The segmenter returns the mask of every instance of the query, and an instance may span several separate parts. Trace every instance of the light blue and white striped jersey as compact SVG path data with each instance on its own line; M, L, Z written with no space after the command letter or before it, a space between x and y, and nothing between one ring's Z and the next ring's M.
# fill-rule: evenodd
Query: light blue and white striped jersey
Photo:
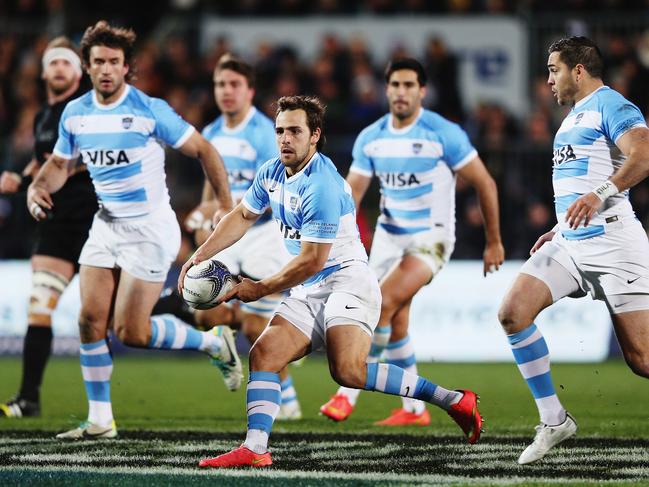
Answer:
M634 213L628 198L628 190L608 198L603 207L593 218L588 226L572 230L565 221L565 214L569 206L578 198L608 180L622 165L627 158L614 143L627 131L636 127L646 127L644 117L637 107L611 88L603 86L576 103L562 123L555 137L553 147L553 181L556 215L562 235L569 240L585 239L604 234L606 230L606 223L617 221L627 217L633 217Z
M93 90L70 102L64 110L59 125L59 136L53 151L55 155L67 159L76 159L80 154L82 160L87 166L96 191L102 212L110 218L126 218L145 215L164 205L169 205L169 196L165 179L163 142L177 148L183 145L194 132L194 128L186 122L163 100L150 97L134 87L127 85L123 95L111 105L103 105L99 103Z
M295 257L301 250L301 242L329 243L333 244L327 261L322 270L307 280L303 285L309 285L319 281L344 266L346 262L360 261L367 262L367 255L361 242L355 216L355 207L349 184L341 177L332 161L317 151L302 170L292 176L288 176L285 168L279 158L267 161L257 173L252 185L245 195L242 204L253 213L261 214L270 206L273 216L277 220L288 252Z
M416 121L407 127L397 129L393 127L392 115L388 114L363 130L358 136L353 149L353 160L350 171L369 177L378 175L381 192L381 214L376 222L391 234L411 234L429 230L433 228L447 232L448 239L455 240L455 172L467 164L478 155L463 129L434 112L422 108Z
M202 134L219 152L223 158L228 175L232 195L235 205L241 200L245 193L251 185L256 173L263 164L270 159L278 157L278 148L275 136L275 129L273 121L252 106L249 112L241 123L232 129L227 127L223 116L218 117L215 121L204 128Z

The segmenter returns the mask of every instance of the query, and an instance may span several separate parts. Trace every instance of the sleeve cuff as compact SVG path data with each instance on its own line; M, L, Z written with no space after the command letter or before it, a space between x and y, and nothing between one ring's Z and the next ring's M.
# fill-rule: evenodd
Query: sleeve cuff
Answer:
M474 149L466 155L463 159L453 166L452 165L452 169L455 173L456 172L471 162L474 158L478 156L478 153L476 149Z
M335 238L324 238L312 236L306 236L302 235L300 238L301 241L303 241L315 243L333 243L335 240Z
M367 177L372 178L374 174L373 173L372 171L368 171L360 168L356 166L352 165L353 166L350 166L349 172L353 172Z
M259 215L263 214L266 210L266 208L260 209L255 208L249 204L247 200L245 198L241 200L241 205L242 203L244 207L251 212Z
M172 147L175 149L177 149L183 145L191 136L195 132L195 128L194 127L190 125L185 132L176 142Z

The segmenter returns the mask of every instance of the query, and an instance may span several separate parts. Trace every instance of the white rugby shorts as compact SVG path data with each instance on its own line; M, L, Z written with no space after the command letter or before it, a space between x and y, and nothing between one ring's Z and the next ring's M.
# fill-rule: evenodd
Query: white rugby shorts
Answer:
M377 225L372 243L369 260L369 264L379 279L383 279L394 266L398 264L405 255L413 255L420 259L431 269L433 277L438 273L449 260L454 248L454 240L448 237L448 232L433 230L411 234L392 234L388 232L379 225Z
M550 242L546 242L523 266L520 272L533 276L541 280L549 287L554 303L565 296L580 297L590 293L593 299L604 301L612 314L649 309L649 242L640 222L635 217L616 222L617 228L599 236L581 240L566 240L558 231Z
M241 239L230 247L217 254L215 258L227 266L232 274L242 274L255 280L260 280L279 272L292 258L286 249L276 221L271 219L267 222L252 226ZM285 294L279 294L269 295L255 302L241 303L241 308L246 312L269 318L271 317Z
M145 216L125 219L107 219L98 212L95 216L86 242L79 257L79 264L104 268L120 268L137 278L145 281L164 282L171 265L176 258L180 248L181 232L175 215L170 206L166 205Z
M358 262L332 273L321 281L310 286L298 286L292 289L289 296L282 302L274 313L286 319L310 339L313 352L326 346L326 330L334 326L343 325L357 325L371 337L379 319L381 307L381 293L376 276L365 263Z

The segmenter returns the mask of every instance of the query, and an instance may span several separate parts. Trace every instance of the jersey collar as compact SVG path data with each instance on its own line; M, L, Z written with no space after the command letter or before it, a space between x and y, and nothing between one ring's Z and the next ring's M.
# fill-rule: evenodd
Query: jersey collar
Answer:
M315 159L319 156L319 152L317 151L316 151L309 161L305 165L299 172L291 176L288 176L288 173L285 173L287 177L286 178L286 183L291 182L295 180L300 177Z
M93 88L92 92L92 97L95 107L101 110L110 110L116 107L122 103L128 95L130 91L130 85L126 84L125 90L119 98L114 102L110 104L106 105L99 103L96 92Z
M589 100L599 91L603 89L608 88L608 86L604 85L595 90L585 97L580 100L574 105L573 109L575 109L579 107L585 103Z
M235 127L229 128L226 124L224 119L221 129L224 133L229 134L233 134L237 133L245 128L249 122L253 117L258 110L253 106L251 106L248 112L242 121L237 125Z
M423 107L420 107L419 112L413 123L404 127L398 129L393 126L393 117L392 113L389 114L388 121L388 129L391 133L396 134L404 134L408 132L411 128L417 124L422 115L423 111Z

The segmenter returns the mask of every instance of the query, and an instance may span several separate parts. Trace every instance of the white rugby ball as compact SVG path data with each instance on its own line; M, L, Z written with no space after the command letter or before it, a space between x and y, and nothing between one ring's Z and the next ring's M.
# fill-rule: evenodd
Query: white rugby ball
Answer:
M218 260L209 259L189 268L184 278L183 285L183 299L190 307L203 310L213 308L222 297L230 291L234 285L234 281L233 277L226 266Z

